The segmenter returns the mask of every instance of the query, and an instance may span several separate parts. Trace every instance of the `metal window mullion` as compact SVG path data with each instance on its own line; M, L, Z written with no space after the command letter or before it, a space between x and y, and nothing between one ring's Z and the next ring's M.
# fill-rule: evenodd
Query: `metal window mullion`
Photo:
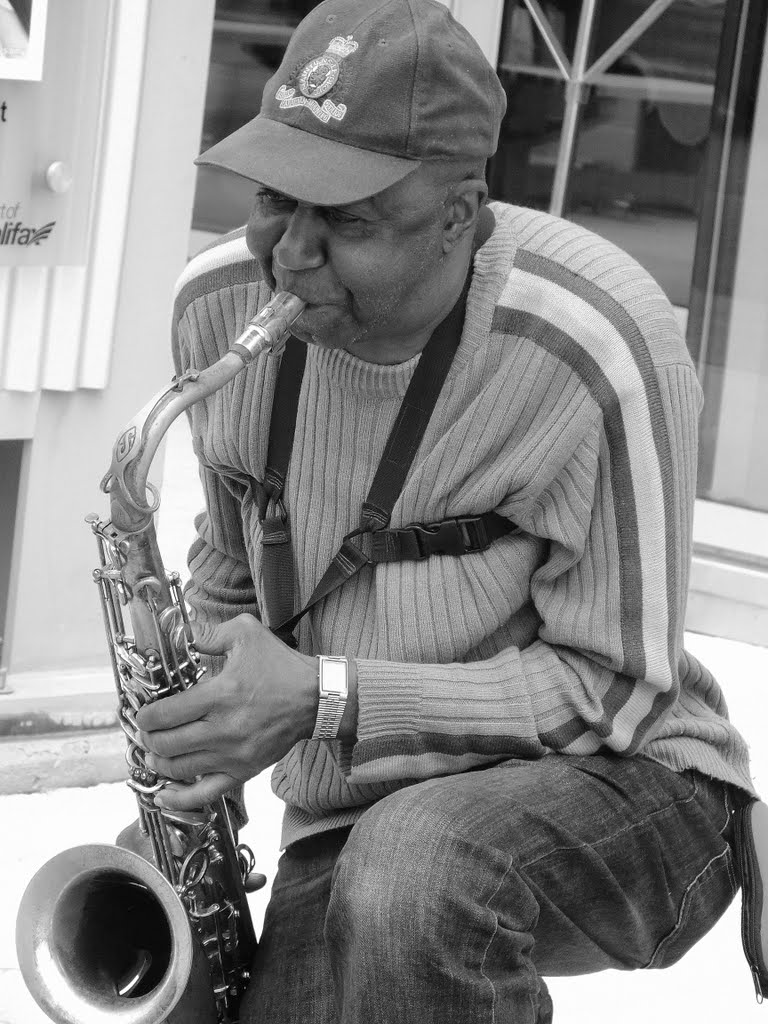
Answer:
M566 101L559 149L550 205L550 212L558 217L563 215L567 190L575 148L583 96L586 86L584 78L597 8L597 0L584 0L576 39L572 72L566 82Z
M563 78L569 79L571 75L571 67L560 41L555 34L547 17L541 7L539 0L523 0L532 18L544 40Z

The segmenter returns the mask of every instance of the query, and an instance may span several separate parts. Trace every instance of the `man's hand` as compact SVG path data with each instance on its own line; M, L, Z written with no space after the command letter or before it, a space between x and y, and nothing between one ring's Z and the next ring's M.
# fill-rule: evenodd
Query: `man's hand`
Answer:
M317 709L317 659L292 651L251 615L243 614L218 627L194 623L195 644L202 653L227 656L224 671L209 681L141 708L135 719L141 731L139 741L150 752L149 765L161 775L190 785L167 785L155 799L156 805L177 810L192 810L212 801L277 762L300 740L312 736Z

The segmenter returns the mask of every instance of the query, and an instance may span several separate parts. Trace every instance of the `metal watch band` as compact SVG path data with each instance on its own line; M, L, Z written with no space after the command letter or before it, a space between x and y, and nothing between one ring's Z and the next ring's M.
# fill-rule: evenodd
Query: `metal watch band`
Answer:
M312 739L336 739L346 705L348 694L348 662L346 658L318 655L318 682L319 700L317 717Z

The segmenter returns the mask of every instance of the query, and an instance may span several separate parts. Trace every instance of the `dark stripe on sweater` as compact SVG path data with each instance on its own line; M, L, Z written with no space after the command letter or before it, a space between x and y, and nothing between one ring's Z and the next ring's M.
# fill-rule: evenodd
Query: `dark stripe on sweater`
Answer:
M611 383L591 355L570 336L550 322L529 312L498 306L494 316L491 330L527 338L566 363L583 382L602 411L610 453L610 466L619 552L621 630L625 669L636 678L643 678L645 671L645 657L642 628L642 583L636 506L629 454L619 398Z
M519 737L502 738L497 735L491 736L470 734L457 736L440 733L420 733L409 736L395 735L360 741L355 745L353 755L353 770L367 764L389 758L415 757L440 755L456 757L479 755L496 761L514 757L538 758L544 754L544 748L538 739L523 739Z
M260 279L260 270L254 257L246 249L246 255L236 262L230 258L221 266L195 276L183 286L174 301L172 324L174 333L181 318L188 305L196 299L228 285L257 283ZM191 263L204 254L244 237L246 230L245 225L215 239L196 253Z
M676 562L675 539L676 535L674 486L671 447L656 371L642 332L623 306L612 296L591 281L575 274L560 264L540 255L522 249L516 256L515 266L543 278L569 291L589 304L612 325L625 342L643 382L662 484L665 522L665 539L667 570L668 650L670 665L675 666L676 636L678 625L678 592L679 582L676 578Z
M601 738L608 738L612 733L615 716L630 699L637 685L637 680L629 676L617 674L611 682L610 687L601 701L602 711L600 718L591 723L581 718L574 718L553 730L539 734L541 742L552 749L563 750L587 733L592 733ZM635 752L643 738L644 730L637 729L629 746L622 753L630 754Z

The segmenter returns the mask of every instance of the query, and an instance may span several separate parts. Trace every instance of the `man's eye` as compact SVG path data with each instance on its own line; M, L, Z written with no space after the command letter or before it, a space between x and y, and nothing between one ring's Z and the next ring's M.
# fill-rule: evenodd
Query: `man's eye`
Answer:
M325 210L325 216L328 221L334 224L341 225L348 225L353 226L363 224L362 218L357 217L352 214L332 208Z
M256 194L256 199L265 205L275 207L285 207L291 205L295 205L295 201L271 189L264 188L258 190Z

